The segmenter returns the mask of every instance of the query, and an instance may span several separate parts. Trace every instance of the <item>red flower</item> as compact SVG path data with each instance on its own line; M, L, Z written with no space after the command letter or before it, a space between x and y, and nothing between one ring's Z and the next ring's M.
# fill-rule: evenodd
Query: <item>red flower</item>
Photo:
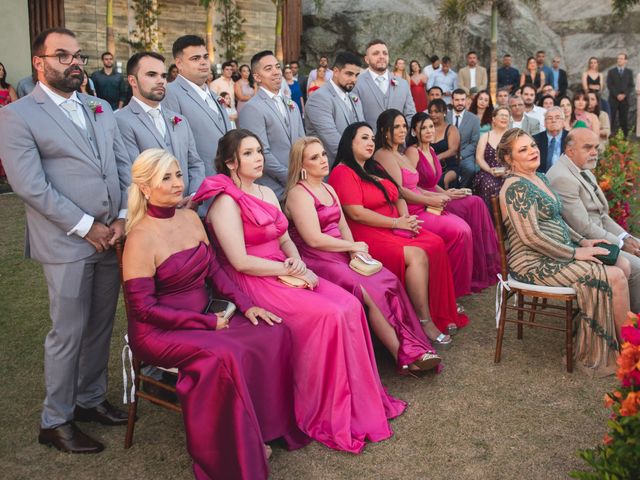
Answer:
M181 118L177 116L173 116L171 119L172 127L175 131L175 126L181 122L182 122L182 120Z
M101 104L100 103L95 101L90 101L89 104L90 109L93 111L94 115L94 121L97 121L97 115L103 113L104 111Z

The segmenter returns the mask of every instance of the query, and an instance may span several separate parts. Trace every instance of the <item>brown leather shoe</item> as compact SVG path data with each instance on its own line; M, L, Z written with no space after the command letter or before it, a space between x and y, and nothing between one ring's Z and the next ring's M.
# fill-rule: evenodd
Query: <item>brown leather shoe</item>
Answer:
M69 453L99 453L104 449L104 445L85 434L72 422L68 422L55 428L47 429L41 428L38 438L39 443L45 445L54 447L61 451Z
M102 403L95 407L87 409L76 405L74 416L74 420L81 422L88 422L93 421L101 424L110 426L127 424L128 417L128 413L111 405L106 399Z

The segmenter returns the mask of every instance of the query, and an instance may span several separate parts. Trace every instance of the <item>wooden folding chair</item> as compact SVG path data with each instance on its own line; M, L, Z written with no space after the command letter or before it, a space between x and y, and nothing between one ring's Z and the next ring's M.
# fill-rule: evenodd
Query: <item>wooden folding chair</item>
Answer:
M501 263L501 270L500 281L497 286L496 314L497 318L497 337L494 363L500 363L505 326L506 322L517 323L517 339L523 339L523 325L565 332L565 338L567 362L566 367L570 374L573 370L573 320L580 311L572 306L577 299L575 290L571 287L555 287L530 284L517 281L509 275L502 217L498 196L492 196L491 201L496 231L499 243L499 248ZM535 322L536 315L559 318L564 320L564 326ZM507 318L507 311L517 311L516 319ZM563 306L547 303L548 299L563 302ZM516 298L513 306L509 305L510 298ZM547 309L564 311L562 313L556 313ZM524 313L528 313L528 320L524 320ZM538 305L541 298L542 304Z
M142 398L162 407L181 413L182 411L181 407L149 393L141 390L140 385L141 381L155 386L165 391L175 394L176 390L174 386L170 384L146 375L141 372L143 366L141 361L135 357L129 348L127 343L124 350L129 349L129 357L131 365L133 388L129 402L128 421L125 439L125 448L129 448L132 444L135 425L137 414L138 399ZM127 319L129 316L129 305L127 296L124 287L122 263L124 245L124 241L116 243L116 249L120 272L120 277ZM177 376L178 370L174 368L170 369L157 368ZM123 369L125 369L124 363L126 354L123 351ZM125 379L125 399L128 386ZM124 340L127 341L126 335Z

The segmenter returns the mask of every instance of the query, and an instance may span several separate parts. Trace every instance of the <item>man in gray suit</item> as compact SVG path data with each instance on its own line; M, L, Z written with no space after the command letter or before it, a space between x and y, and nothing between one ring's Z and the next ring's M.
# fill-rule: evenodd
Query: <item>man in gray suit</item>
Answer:
M511 96L509 99L509 107L511 114L511 118L509 128L520 128L532 137L541 131L539 120L525 114L525 105L523 99L517 96Z
M459 172L460 170L459 184L460 188L469 188L476 172L475 154L479 138L480 122L477 116L465 109L467 96L466 92L461 88L452 91L452 103L453 109L447 113L447 122L453 125L458 129L460 137L459 158Z
M142 151L151 148L161 148L170 152L178 159L183 175L184 186L186 194L181 206L187 204L202 182L205 170L203 162L198 155L193 134L187 119L161 106L160 102L164 99L167 82L167 75L163 56L154 52L141 52L133 55L127 63L127 77L133 93L132 101L127 106L116 113L116 119L131 161L132 163Z
M87 63L74 33L66 29L58 28L39 33L33 44L33 63L39 82L31 94L0 110L0 155L13 190L25 203L27 231L26 256L41 262L48 285L52 326L45 340L44 362L46 393L41 419L39 442L67 452L95 454L104 448L102 444L80 431L73 421L94 421L108 425L127 424L127 414L111 406L106 399L110 339L119 291L118 263L113 245L123 235L127 201L126 190L130 181L129 162L111 108L106 101L76 92L84 78L81 66Z
M258 91L245 105L239 114L238 123L239 127L253 132L260 140L263 146L264 164L264 173L258 182L271 188L281 200L287 180L290 149L294 142L305 135L301 115L295 102L281 95L280 90L282 79L282 69L280 63L271 51L262 51L253 56L251 60L251 69L255 80L259 87Z
M567 134L565 152L546 174L553 189L562 199L562 216L569 226L578 233L588 239L604 239L622 248L620 255L629 261L631 268L629 280L629 289L632 312L640 312L640 241L629 234L609 216L608 202L592 171L597 166L599 138L591 129L579 128L571 131Z
M204 163L206 176L215 175L214 160L216 155L219 139L232 128L221 97L211 92L206 83L210 70L209 56L203 38L193 35L187 35L179 38L173 43L173 54L179 73L175 80L167 85L166 94L162 104L167 109L177 113L187 119L192 130L198 155Z
M362 110L362 105L359 98L350 94L354 87L362 65L360 58L355 54L348 52L340 52L336 57L333 67L333 77L310 96L308 101L305 105L305 125L307 134L319 137L322 141L331 166L335 161L339 142L343 132L349 124L360 121L364 121L364 114Z
M361 99L365 120L375 132L377 119L383 111L394 108L403 113L409 126L416 110L412 95L407 81L394 75L388 70L389 56L386 44L381 40L373 40L367 45L365 60L369 68L359 76L352 93Z

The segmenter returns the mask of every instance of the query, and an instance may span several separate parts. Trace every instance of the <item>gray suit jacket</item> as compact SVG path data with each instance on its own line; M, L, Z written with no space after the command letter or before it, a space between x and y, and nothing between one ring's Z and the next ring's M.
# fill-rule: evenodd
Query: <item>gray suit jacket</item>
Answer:
M90 144L75 125L38 85L31 94L0 110L0 156L13 190L25 203L27 230L25 254L43 263L63 263L74 262L92 255L97 251L90 243L76 235L67 235L86 214L107 225L117 219L119 210L127 208L127 189L130 183L130 164L111 108L106 101L88 95L77 94L83 105L89 127L93 129L99 157L94 154ZM90 107L93 102L102 106L103 113L94 114Z
M351 108L341 99L333 86L330 82L326 82L323 86L312 94L305 105L305 126L307 134L319 137L323 143L331 165L334 163L340 139L344 131L349 124L360 121L365 121L361 103L357 97L347 92Z
M531 136L535 135L541 131L540 122L536 119L529 116L525 114L522 121L521 129ZM513 128L513 120L510 120L509 128Z
M174 81L168 84L165 98L162 103L164 108L182 115L187 119L192 130L198 155L204 163L206 176L210 176L215 174L214 160L216 155L219 139L232 128L225 109L216 102L222 119L208 106L180 74ZM218 94L214 94L215 99Z
M460 135L460 160L471 159L475 162L475 157L477 145L479 140L480 120L476 115L469 111L465 111L458 127ZM453 113L450 109L446 118L448 123L455 125Z
M591 239L606 239L617 245L619 241L617 236L626 231L610 217L608 203L592 172L586 172L593 183L598 186L595 190L581 174L579 169L564 153L554 166L550 168L546 174L553 189L562 200L562 216L569 226L584 237Z
M150 117L136 100L132 100L126 107L118 111L115 116L131 163L135 160L140 153L151 148L161 148L169 151L179 160L185 186L184 190L186 196L195 193L202 182L205 174L205 167L197 152L194 137L187 119L180 116L166 108L162 108L163 116L165 120L168 142L163 138ZM172 120L176 116L182 120L174 125Z
M406 118L409 127L412 118L416 111L415 106L408 82L389 73L390 83L394 81L395 85L390 84L385 95L382 92L373 79L369 70L364 70L358 77L353 93L360 99L366 123L367 122L375 132L378 117L383 111L394 108L402 112Z
M295 102L289 101L289 106L286 110L288 121L288 126L274 101L267 94L261 87L256 94L247 102L239 114L238 123L239 127L250 131L257 135L263 145L264 163L264 175L258 182L274 190L277 196L281 198L287 181L290 149L296 140L305 136L304 128L301 115Z

